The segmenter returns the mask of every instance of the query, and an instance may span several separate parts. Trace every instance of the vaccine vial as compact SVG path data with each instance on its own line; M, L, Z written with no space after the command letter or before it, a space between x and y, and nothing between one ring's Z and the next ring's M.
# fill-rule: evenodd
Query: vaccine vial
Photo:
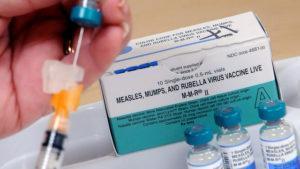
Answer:
M100 26L102 22L102 14L99 9L98 6L98 1L96 0L80 0L78 4L72 8L71 13L71 20L79 25L83 27L89 27L94 28Z
M292 127L288 123L284 121L283 117L285 116L286 112L286 108L285 103L279 100L274 101L270 100L261 103L258 108L259 112L259 117L266 122L261 128L260 131L260 139L263 156L265 168L268 169L299 169L298 153L296 144L295 135Z
M221 108L215 112L214 116L216 124L222 129L217 136L217 142L220 148L224 164L224 169L256 169L255 161L254 159L250 136L245 128L241 127L240 122L241 124L241 112L239 108L233 107L224 107L226 108Z
M187 157L187 161L188 169L224 169L222 159L220 153L217 148L210 144L209 143L213 138L213 134L211 129L206 127L202 125L196 125L192 127L187 129L186 128L185 135L186 141L191 147L190 151L188 153Z

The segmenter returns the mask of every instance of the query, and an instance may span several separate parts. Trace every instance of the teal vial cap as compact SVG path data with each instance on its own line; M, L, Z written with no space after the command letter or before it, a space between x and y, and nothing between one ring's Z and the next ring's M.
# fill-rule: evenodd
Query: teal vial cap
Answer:
M88 27L99 27L102 22L102 15L100 11L98 9L89 7L85 7L77 5L78 6L73 7L71 13L71 20L81 26Z
M241 110L236 107L224 107L219 109L215 112L214 117L215 121L218 126L221 127L227 128L235 126L239 124L240 124L241 120Z
M267 100L269 101L261 102L258 108L259 116L262 120L271 121L279 120L281 118L285 116L286 112L286 106L285 102L278 100Z
M199 125L195 125L186 129L184 133L185 134L186 142L190 145L194 145L194 146L206 144L212 140L213 138L213 133L211 129L203 125L197 124Z

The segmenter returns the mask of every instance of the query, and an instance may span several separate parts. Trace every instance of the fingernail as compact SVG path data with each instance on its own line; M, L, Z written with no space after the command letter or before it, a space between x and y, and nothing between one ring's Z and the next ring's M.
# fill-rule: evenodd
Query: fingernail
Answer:
M127 22L123 22L122 24L123 32L123 39L125 39L129 33L130 31L130 27L128 23Z
M119 0L118 6L121 11L125 14L128 13L128 6L126 0Z
M118 5L119 8L123 8L125 6L126 2L126 0L119 0Z

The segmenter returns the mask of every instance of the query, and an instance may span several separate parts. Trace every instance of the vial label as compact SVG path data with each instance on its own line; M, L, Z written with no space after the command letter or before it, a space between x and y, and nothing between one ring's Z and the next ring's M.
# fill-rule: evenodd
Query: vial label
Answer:
M296 144L295 137L293 134L292 136L286 139L279 141L272 141L274 142L263 140L261 138L261 144L264 161L266 169L299 169L298 162L298 158Z
M221 158L220 160L219 160L216 162L210 165L203 166L199 166L190 164L188 164L188 169L224 169L223 166L223 162Z
M231 146L229 147L225 146L221 146L222 155L224 163L224 168L229 169L254 169L256 168L254 159L253 154L253 152L251 144L251 140L250 139L244 143L237 146Z

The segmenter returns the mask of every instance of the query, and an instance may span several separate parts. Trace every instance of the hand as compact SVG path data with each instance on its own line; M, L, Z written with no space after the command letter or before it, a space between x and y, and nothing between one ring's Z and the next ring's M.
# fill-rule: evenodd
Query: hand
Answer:
M39 118L50 112L50 107L49 102L50 96L42 92L42 75L41 71L44 61L50 59L62 60L64 62L71 63L73 59L73 53L64 57L63 50L63 33L66 32L69 25L69 11L74 2L59 0L0 0L0 138L9 135L27 126ZM84 85L87 86L96 80L108 67L116 56L128 41L130 32L129 30L131 22L129 8L125 0L104 0L100 6L103 16L104 25L99 29L86 31L84 37L79 59L78 64L85 69ZM77 37L75 37L73 42L77 42Z

